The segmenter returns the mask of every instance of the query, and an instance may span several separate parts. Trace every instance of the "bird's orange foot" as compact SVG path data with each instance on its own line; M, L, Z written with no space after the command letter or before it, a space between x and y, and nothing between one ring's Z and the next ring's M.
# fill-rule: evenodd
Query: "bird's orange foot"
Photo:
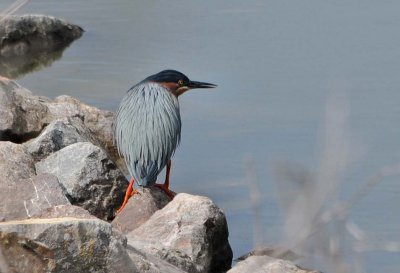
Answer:
M125 195L124 201L120 208L118 209L116 213L119 214L124 208L128 202L129 198L131 198L133 195L137 194L141 194L135 189L130 192L130 193Z
M152 186L159 188L164 191L171 200L174 198L175 194L175 193L170 190L169 190L168 186L164 183L165 184L157 184L157 183Z
M137 194L141 194L135 189L133 189L134 180L132 179L130 182L128 187L126 191L123 203L119 209L118 209L116 213L119 214L123 209L126 205L130 197L131 198L133 195Z

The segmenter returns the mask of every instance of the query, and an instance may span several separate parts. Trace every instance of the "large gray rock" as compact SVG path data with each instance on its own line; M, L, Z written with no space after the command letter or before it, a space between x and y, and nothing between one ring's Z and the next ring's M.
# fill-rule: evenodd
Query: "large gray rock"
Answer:
M260 273L320 273L320 272L312 270L302 268L296 265L290 261L279 259L274 258L266 256L251 256L246 259L238 263L230 270L226 273L241 273L245 272Z
M162 209L155 212L150 219L127 235L129 245L141 251L158 257L180 268L186 272L225 272L230 268L232 259L232 252L228 240L228 230L226 220L223 213L209 198L198 196L194 196L187 194L178 194L171 202Z
M46 99L34 95L28 90L14 82L3 78L4 79L0 79L0 140L8 140L17 143L21 143L29 139L37 136L48 122L48 109L44 102Z
M96 219L82 219L70 217L63 218L37 219L32 219L6 222L0 223L0 250L7 264L2 266L7 268L10 272L55 272L59 273L82 272L94 273L107 272L140 272L130 258L126 250L126 239L114 231L109 223Z
M138 188L139 194L136 194L130 198L128 203L122 211L115 218L112 223L112 225L124 234L126 234L135 229L147 221L157 210L161 209L170 202L170 198L159 188L152 187L150 188Z
M69 145L79 142L87 142L93 139L90 134L89 130L83 125L82 121L78 118L70 118L58 119L53 121L43 130L39 136L25 143L27 150L33 157L37 161L38 161L63 148Z
M0 199L2 202L0 208L0 221L19 219L26 219L48 208L59 205L67 205L71 203L68 200L64 195L56 177L51 175L44 174L25 179L21 179L8 183L0 183Z
M48 173L56 176L64 189L64 193L73 205L77 205L84 208L94 215L105 220L111 220L114 216L114 212L120 205L123 199L127 182L124 176L116 167L103 150L89 142L80 142L68 146L52 154L35 165L37 173Z

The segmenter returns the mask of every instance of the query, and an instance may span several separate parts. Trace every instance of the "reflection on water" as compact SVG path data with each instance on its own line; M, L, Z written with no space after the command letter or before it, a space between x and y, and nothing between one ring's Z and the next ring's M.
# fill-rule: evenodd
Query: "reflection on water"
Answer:
M55 61L61 58L63 52L65 48L59 50L51 52L33 54L29 54L21 56L12 56L5 58L0 58L0 75L11 79L15 79L19 78L28 73L34 72L50 66Z

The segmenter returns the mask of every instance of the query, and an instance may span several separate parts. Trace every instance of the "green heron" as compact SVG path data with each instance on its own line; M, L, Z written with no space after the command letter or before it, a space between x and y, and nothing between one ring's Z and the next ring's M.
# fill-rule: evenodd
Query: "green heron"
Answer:
M129 198L138 192L132 187L135 181L140 187L149 187L153 186L161 188L172 200L174 195L169 189L169 180L171 164L171 158L175 151L180 141L181 131L181 121L179 107L178 97L185 92L191 89L200 88L211 88L216 87L216 85L204 82L192 81L182 73L174 70L165 70L148 77L131 88L121 102L114 121L114 140L117 146L119 154L123 156L130 174L132 178L126 191L124 202L117 212L118 213L123 209ZM163 169L167 166L165 182L161 184L156 183L157 176Z

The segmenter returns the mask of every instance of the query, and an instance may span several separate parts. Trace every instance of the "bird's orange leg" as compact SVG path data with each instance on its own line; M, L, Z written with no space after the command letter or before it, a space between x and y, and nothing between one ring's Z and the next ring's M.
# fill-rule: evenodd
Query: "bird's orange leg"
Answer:
M164 191L172 200L175 195L172 191L169 190L169 181L171 165L171 161L170 159L167 163L166 176L164 184L154 184L154 187L157 187Z
M130 182L126 191L125 196L123 203L119 209L117 210L117 214L119 214L123 209L126 205L130 197L131 197L135 194L139 194L139 192L135 189L133 189L134 179L132 178Z

